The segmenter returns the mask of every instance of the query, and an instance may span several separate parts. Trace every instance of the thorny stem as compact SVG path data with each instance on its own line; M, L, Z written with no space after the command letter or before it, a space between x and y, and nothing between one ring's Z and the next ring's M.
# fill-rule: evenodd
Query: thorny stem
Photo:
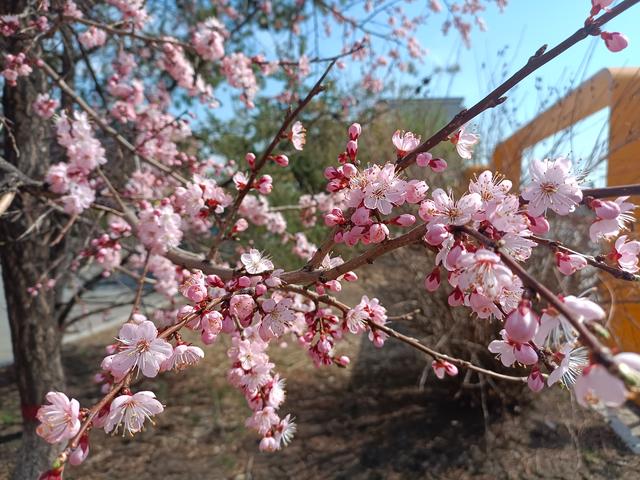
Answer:
M598 34L602 26L629 8L640 2L640 0L624 0L594 20L586 24L552 49L547 51L547 45L543 45L527 62L524 66L471 108L461 111L445 126L415 149L397 161L396 168L398 172L404 170L413 163L419 153L428 152L441 142L445 141L461 127L484 111L499 105L506 100L505 94L516 85L535 71L574 45L592 35Z
M479 367L471 362L441 353L421 343L416 339L400 333L393 329L385 325L379 325L367 318L366 322L370 328L379 330L396 339L438 360L443 360L478 373L494 377L499 379L523 383L527 381L527 377L517 377L503 374ZM344 315L352 308L333 297L328 295L321 295L299 286L291 285L280 287L278 289L297 293L306 296L316 302L321 302L339 309Z

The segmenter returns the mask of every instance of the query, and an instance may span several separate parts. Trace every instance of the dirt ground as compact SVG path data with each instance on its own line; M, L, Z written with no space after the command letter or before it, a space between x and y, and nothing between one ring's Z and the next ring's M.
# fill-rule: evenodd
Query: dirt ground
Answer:
M418 385L426 359L404 345L389 340L382 350L374 349L366 337L343 344L342 351L352 357L350 368L315 368L293 341L286 347L277 347L270 353L280 372L287 380L287 401L280 412L294 414L299 430L292 444L280 453L260 454L256 437L243 426L249 411L243 398L224 380L228 363L224 342L207 348L203 364L179 374L172 373L144 383L144 388L153 390L167 408L154 425L134 438L110 437L99 431L92 432L90 457L82 466L67 469L66 479L307 479L639 479L640 459L627 450L598 415L573 405L568 393L555 389L532 397L532 401L514 407L490 396L482 409L482 402L470 402L466 395L458 396L457 386L451 381L438 381L430 374L422 390ZM116 332L107 332L99 338L66 347L64 354L69 381L69 393L86 406L99 399L98 389L90 381L101 359L100 349ZM8 380L0 384L0 479L8 477L19 441L20 422L18 397L8 371L2 371L0 377Z

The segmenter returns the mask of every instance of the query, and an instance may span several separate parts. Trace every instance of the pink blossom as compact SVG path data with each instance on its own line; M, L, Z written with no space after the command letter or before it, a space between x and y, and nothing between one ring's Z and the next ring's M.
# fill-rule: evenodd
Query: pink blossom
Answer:
M544 378L538 367L534 366L531 371L528 377L527 382L528 386L533 392L537 392L541 391L544 387Z
M479 141L480 137L476 134L466 132L466 126L463 126L455 135L451 137L450 141L455 145L457 152L461 158L466 159L471 159L473 155L473 151L474 147Z
M306 130L300 121L296 121L293 125L289 137L293 145L296 150L302 151L306 142Z
M636 273L640 268L637 266L639 261L638 256L640 253L640 242L636 240L627 241L627 235L623 235L617 239L610 255L614 259L617 261L621 269L631 273Z
M634 217L631 213L636 207L633 203L627 202L628 196L619 197L613 202L598 200L591 201L591 207L595 210L598 217L591 226L589 230L589 234L592 241L596 242L601 238L610 239L618 235L620 231L626 228L626 224L634 221Z
M273 161L277 164L282 167L287 167L289 164L289 159L286 155L282 154L280 154L273 157Z
M565 252L557 251L555 255L557 265L559 270L565 275L571 275L577 271L581 270L588 265L587 260L581 255L573 254L569 254Z
M155 394L150 391L143 391L130 395L127 394L116 397L111 404L104 428L106 434L118 430L122 424L123 432L132 435L142 430L145 420L149 419L153 416L163 412L164 409L161 403L155 398Z
M413 179L406 183L406 201L411 204L415 204L421 202L426 196L429 188L425 181Z
M618 52L624 50L628 45L628 39L625 35L618 32L602 32L600 35L604 41L607 48L612 52Z
M408 214L402 214L391 221L395 224L403 227L407 227L412 225L415 223L416 219L414 215Z
M433 200L426 200L421 205L419 213L422 219L431 223L441 223L447 225L463 225L469 222L474 214L478 212L481 206L482 201L480 195L476 193L472 193L464 195L456 202L453 198L451 193L447 194L443 189L435 189L432 194Z
M535 345L543 345L549 338L553 342L560 337L570 342L576 339L578 335L568 320L554 309L550 309L543 313L540 319L540 326L534 338ZM590 300L573 296L560 297L562 301L577 320L581 322L600 320L605 317L605 313L602 308Z
M348 133L350 140L354 140L354 141L358 139L361 133L362 129L361 125L358 123L354 123L348 128Z
M138 324L127 323L121 327L119 334L120 350L114 356L111 362L111 371L116 377L121 378L132 369L137 367L147 377L154 377L158 374L161 364L173 354L173 347L165 340L157 337L158 332L154 324L150 321L144 321Z
M200 360L204 358L204 354L203 350L196 346L182 344L177 346L173 349L173 353L162 363L161 368L162 371L177 370L181 370L193 365L197 364Z
M381 169L372 169L365 174L370 175L363 193L364 206L372 210L377 209L381 214L388 215L391 211L394 205L401 205L405 202L406 188L406 182L397 178L394 165L389 163Z
M226 76L228 83L232 86L243 90L241 98L248 108L254 108L253 100L258 90L257 81L251 66L251 59L241 53L234 53L224 57L222 61L222 73Z
M101 29L94 26L91 26L84 32L77 37L82 46L88 49L92 49L104 45L107 37L105 31Z
M444 378L445 374L449 376L456 376L458 373L458 368L453 364L445 360L436 359L432 363L432 368L437 378L442 379Z
M229 312L231 315L236 317L240 320L244 320L248 318L253 312L256 306L254 299L250 296L246 294L239 294L233 296L230 300L229 308Z
M523 343L528 342L533 339L537 331L539 322L538 316L535 313L531 308L531 302L526 300L522 300L516 309L509 313L505 322L505 329L509 337L515 341Z
M269 175L264 175L258 179L256 187L260 193L264 195L268 195L273 190L272 177Z
M473 253L465 252L461 254L457 262L457 265L461 271L458 281L458 286L463 290L475 290L491 299L494 299L502 292L503 288L507 287L513 282L513 275L510 269L502 263L499 256L493 252L485 249L480 249Z
M538 359L538 356L535 350L527 343L519 343L508 337L506 330L502 330L501 335L503 340L495 340L490 343L488 347L489 351L498 355L503 365L507 367L511 366L517 361L525 365L531 365L537 363Z
M0 34L6 37L12 36L14 34L18 31L20 27L19 18L17 15L4 15L0 17Z
M164 203L156 208L149 206L140 212L139 217L139 223L137 233L141 241L154 253L163 253L170 249L178 246L182 238L181 219L179 215L175 213L172 206L168 203Z
M490 170L485 170L473 180L471 180L468 189L470 193L476 193L481 196L482 201L485 206L493 202L499 202L505 198L512 187L512 182L497 174L495 176Z
M195 270L191 275L187 276L185 280L179 288L179 292L190 300L195 303L199 303L208 297L208 289L205 280L204 274L199 270Z
M543 215L549 208L561 215L566 215L574 211L577 205L582 199L582 193L575 177L570 173L571 163L567 158L561 157L554 160L535 160L531 163L530 170L531 181L522 192L522 197L529 202L528 207L528 213L534 217Z
M436 291L439 287L441 282L440 275L440 271L437 266L430 274L426 276L424 282L424 286L427 291L432 292Z
M59 105L58 100L50 98L50 96L47 92L43 94L38 94L32 106L35 113L42 118L47 119L51 118L54 114Z
M21 52L16 55L8 54L4 57L4 69L1 73L5 78L8 85L12 86L16 86L18 77L23 76L27 76L32 72L32 68L28 65L26 55Z
M545 217L541 216L537 217L533 217L527 214L527 218L529 221L529 230L536 235L543 235L549 232L550 228L549 223Z
M292 299L285 298L277 302L272 299L268 299L262 303L262 309L266 314L262 320L260 331L262 338L266 340L270 338L283 336L285 329L295 321L295 314L290 308L293 303Z
M412 151L419 146L421 137L413 133L408 131L396 130L393 135L392 140L393 144L396 148L398 158L405 156L408 152Z
M247 273L255 275L275 269L273 263L259 251L255 249L250 249L250 251L241 255L241 261Z
M419 153L416 157L416 164L421 167L425 167L429 166L430 163L433 158L431 154L427 152L421 152L423 153Z
M64 393L52 391L46 394L46 400L50 403L39 408L36 417L41 423L36 430L37 434L50 443L57 443L62 441L71 439L79 430L81 425L79 418L79 402L74 399L70 400Z
M87 457L89 453L89 437L87 433L81 436L78 446L74 449L72 451L69 456L69 463L72 465L77 466L84 462Z
M424 238L426 242L430 245L434 246L438 246L451 235L445 225L437 223L433 223L435 224L430 224L427 228L427 232Z
M224 56L224 40L227 33L223 24L213 16L206 20L197 24L192 35L192 39L193 45L196 51L203 59L211 61L216 61L220 59Z

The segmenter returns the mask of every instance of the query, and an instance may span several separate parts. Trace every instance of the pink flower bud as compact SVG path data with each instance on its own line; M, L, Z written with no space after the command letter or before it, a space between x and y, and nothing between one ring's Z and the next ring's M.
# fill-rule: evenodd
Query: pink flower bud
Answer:
M391 221L395 224L403 227L407 227L412 225L414 224L416 220L415 216L414 216L410 214L402 214Z
M529 301L523 300L507 317L504 325L508 335L513 340L520 343L527 343L534 337L538 329L538 317L532 309Z
M608 220L617 218L621 211L620 206L617 202L596 199L591 202L591 207L595 212L598 218Z
M531 371L529 376L527 380L528 387L534 392L538 392L542 390L544 386L544 379L538 367L534 366Z
M337 280L333 280L326 282L325 285L330 291L336 292L340 292L342 288L342 287L341 283Z
M628 40L626 36L618 32L602 32L601 37L605 42L606 47L613 52L618 52L624 49L628 46Z
M425 279L424 284L425 289L430 292L434 292L439 288L441 281L440 275L440 271L437 266Z
M325 178L328 180L336 179L341 177L341 175L338 170L334 167L332 166L328 166L330 167L325 168L324 173Z
M350 178L357 174L358 170L357 171L357 167L350 163L345 163L342 167L342 172L345 177Z
M440 245L449 235L449 232L444 224L432 224L427 228L427 232L424 238L429 245L436 246Z
M267 195L271 192L273 188L272 181L272 177L269 175L264 175L258 180L257 184L257 188L263 195Z
M275 163L283 167L287 167L289 164L289 160L287 156L283 154L274 157L273 159Z
M208 286L222 288L224 287L224 283L220 277L216 275L208 275L205 277L205 281Z
M237 233L245 231L248 227L249 225L246 219L242 218L241 218L236 221L236 222L232 230L232 233Z
M352 162L356 158L358 150L358 145L356 140L351 140L347 143L346 148L346 150L347 154Z
M577 271L582 269L587 266L587 261L583 256L579 255L572 254L568 254L564 252L556 252L555 256L557 265L559 270L565 275L571 275Z
M369 239L371 243L379 243L385 240L389 234L388 228L385 224L379 223L371 225L369 232Z
M255 165L256 157L254 153L249 152L249 153L246 154L245 159L247 162L250 168L253 169Z
M324 218L325 225L332 227L333 226L343 224L347 222L343 215L342 210L338 208L334 208L331 212L327 213Z
M453 291L448 297L448 304L453 307L462 305L464 302L464 295L462 291L457 287L456 287Z
M358 277L356 273L352 271L348 271L350 272L345 273L342 278L346 281L349 282L357 281L358 279Z
M255 307L255 303L252 297L248 295L244 294L238 294L240 295L235 295L231 298L229 306L229 311L231 315L235 315L241 320L248 318L252 314Z
M426 196L429 188L425 181L418 180L412 180L407 183L406 190L406 199L408 203L415 204L421 202Z
M452 376L456 376L458 373L458 368L450 362L443 360L437 359L432 362L432 368L434 372L439 379L443 379L445 375Z
M539 235L543 235L549 232L550 226L547 220L544 216L534 217L527 215L530 223L530 229L534 234Z
M428 153L419 153L416 158L416 164L421 167L427 167L432 159L432 155L431 154L427 152Z
M531 345L527 343L523 343L521 344L517 344L514 348L514 354L517 361L525 365L531 365L537 363L538 359L538 355Z
M255 286L255 292L257 296L261 296L265 294L267 290L267 286L261 283Z
M362 129L361 125L358 123L354 123L348 128L348 133L350 140L357 140L361 133Z
M351 217L351 221L356 225L361 226L366 226L371 224L372 222L370 218L370 211L365 207L361 207L357 209L354 212Z
M434 158L429 162L429 166L434 172L439 173L447 169L447 162L443 159L439 158Z
M242 276L237 279L238 286L242 288L246 288L250 286L251 284L251 279L247 276Z
M335 357L334 361L337 365L343 367L347 367L350 363L350 359L348 356L344 355L341 356L336 358Z

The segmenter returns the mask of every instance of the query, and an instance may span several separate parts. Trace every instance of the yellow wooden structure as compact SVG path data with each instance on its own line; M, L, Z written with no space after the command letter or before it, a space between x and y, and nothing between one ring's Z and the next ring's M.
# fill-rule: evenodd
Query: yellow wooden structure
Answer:
M605 108L610 108L607 177L607 185L620 185L640 182L640 67L603 69L496 147L493 158L494 169L504 174L516 184L520 180L523 150ZM640 286L602 275L604 286L611 293L613 313L609 326L622 350L640 352ZM640 204L640 196L632 199L636 204ZM637 228L634 236L638 237Z

